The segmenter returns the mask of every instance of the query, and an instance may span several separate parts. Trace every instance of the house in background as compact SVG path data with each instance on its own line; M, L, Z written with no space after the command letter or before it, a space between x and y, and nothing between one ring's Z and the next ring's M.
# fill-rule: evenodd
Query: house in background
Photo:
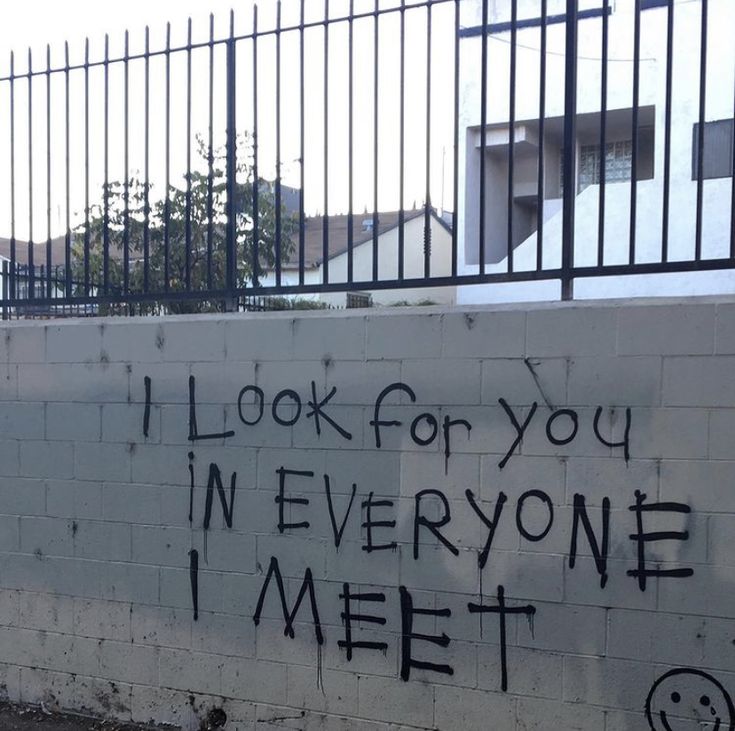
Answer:
M601 173L604 168L604 264L622 264L628 261L631 221L631 185L634 139L637 139L635 240L637 263L660 261L662 251L666 114L668 1L639 0L641 26L637 126L634 135L634 0L609 1L605 153L601 156L602 90L602 0L579 0L575 180L565 181L562 175L566 0L548 0L545 109L543 131L539 119L542 58L540 2L518 2L515 119L512 133L510 122L510 3L505 0L489 0L488 76L484 163L481 128L481 73L468 74L461 90L460 197L463 224L459 231L460 273L478 273L479 242L484 240L486 272L507 272L509 198L513 217L512 247L515 271L536 269L537 233L542 222L542 268L551 269L561 266L562 198L565 185L575 186L575 266L593 266L597 264ZM735 63L731 30L735 25L735 1L709 0L708 41L703 166L702 258L718 258L730 256L734 137L733 95ZM669 260L692 260L695 249L700 83L700 51L702 0L674 0L670 157ZM577 279L574 289L576 298L729 293L735 290L735 273L731 270ZM457 303L558 299L559 281L532 281L459 287ZM481 66L482 0L470 0L463 5L461 63L464 70ZM509 197L509 145L514 149L513 191ZM539 159L543 154L543 186L538 196ZM485 199L480 201L480 174L484 166ZM484 209L485 231L480 231L480 209Z
M456 287L435 287L396 289L374 289L359 282L369 282L372 278L374 240L373 231L373 213L353 215L353 288L346 292L330 292L303 296L337 307L353 306L388 305L398 303L417 304L426 302L450 304L456 302ZM400 217L398 211L378 213L378 280L398 279ZM404 279L424 277L424 235L425 215L423 209L404 211ZM328 268L329 282L348 282L348 215L333 215L328 217ZM316 284L324 281L325 263L323 254L324 226L323 215L306 218L304 244L304 284ZM431 244L429 257L431 277L451 276L452 232L447 220L432 209L430 213ZM286 286L299 284L298 233L293 239L297 249L282 266L282 283ZM275 286L275 273L270 271L260 277L260 285Z

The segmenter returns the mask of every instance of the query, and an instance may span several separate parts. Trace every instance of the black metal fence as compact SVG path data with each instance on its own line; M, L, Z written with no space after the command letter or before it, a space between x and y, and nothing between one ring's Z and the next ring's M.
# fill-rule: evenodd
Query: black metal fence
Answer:
M732 76L732 47L708 47L710 0L684 4L671 0L631 0L628 16L607 0L580 11L577 0L563 0L563 14L549 13L551 0L541 0L529 17L519 17L518 0L508 0L506 18L487 0L369 0L348 0L348 12L339 15L329 3L299 2L291 19L278 2L272 24L264 28L255 7L246 32L239 32L232 14L228 34L218 37L211 18L206 39L195 41L190 20L185 43L174 45L169 25L164 48L152 48L147 29L141 50L133 50L126 32L121 55L112 54L107 36L101 59L93 56L88 42L78 62L67 44L62 63L54 65L50 47L40 67L29 52L24 69L11 53L9 73L0 78L0 96L6 100L7 156L0 233L9 235L2 276L2 311L20 314L74 305L92 313L100 303L169 309L176 302L195 302L194 309L237 307L244 298L558 279L562 298L572 298L575 278L731 269L735 261L735 188L729 180L727 233L718 212L718 241L726 234L727 247L706 247L706 192L711 179L732 178L735 156L732 120L725 120L723 149L717 149L708 107L708 81L725 66ZM688 49L677 46L678 14L691 12L696 4L696 117L688 129L693 149L691 250L669 246L681 213L671 152L678 118L676 62ZM611 103L611 68L622 65L609 51L627 18L632 56L624 60L629 96L625 113ZM611 187L626 185L627 240L622 258L609 252L609 230ZM639 208L644 166L655 180L657 252L640 248L641 230L652 225L649 208L643 217ZM642 104L642 74L650 86L641 38L660 50L661 79ZM594 238L580 228L576 206L585 187L594 188ZM588 92L579 78L581 62L587 79L594 65L599 104L590 112ZM518 141L521 129L533 141L533 172L528 189L528 149ZM550 184L554 145L559 148L559 191ZM578 49L583 28L586 47L594 34L598 57L585 56ZM622 173L610 180L623 125ZM564 114L554 119L549 107L561 88ZM503 44L503 63L494 67L490 44ZM554 197L560 205L555 224L547 210ZM650 113L658 126L649 151ZM488 237L504 240L499 252L488 247ZM529 52L538 70L529 83ZM709 168L725 158L719 176ZM396 211L387 228L385 209ZM550 48L563 37L563 50ZM395 193L386 204L385 188Z

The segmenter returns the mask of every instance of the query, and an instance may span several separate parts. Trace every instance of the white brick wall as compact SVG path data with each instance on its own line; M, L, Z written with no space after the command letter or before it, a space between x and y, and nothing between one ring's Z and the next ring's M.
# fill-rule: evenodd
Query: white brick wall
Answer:
M174 722L189 731L216 705L227 712L229 729L621 731L647 728L643 708L655 679L674 668L689 668L712 676L735 695L735 300L575 304L443 311L440 309L7 324L0 346L0 693L8 698L136 721ZM644 546L645 569L692 569L693 576L648 576L645 592L628 572L638 569L635 490L646 494L645 503L679 503L679 512L642 511L642 532L688 531L686 540L651 541ZM271 559L277 557L290 612L307 570L311 570L324 644L318 645L307 591L294 622L294 639L284 633L283 610L272 578L257 625L253 621ZM602 506L610 504L605 586L581 521L575 566L570 565L575 495L582 495L598 544L601 540ZM218 467L229 511L231 476L236 473L232 527L227 527L216 483L212 493L210 527L204 530L207 484L212 463ZM352 619L352 642L384 643L383 649L355 648L351 660L339 642L346 640L344 584L352 595L351 614L377 616L383 624ZM237 401L245 385L263 389L259 423L243 423ZM530 604L536 614L507 613L504 645L497 612L469 613L468 603L495 607L502 584L508 611ZM196 378L198 434L234 432L233 436L189 442L189 376ZM415 392L395 391L382 401L381 449L376 448L374 421L377 395L392 383L403 382ZM424 637L407 638L399 587L409 590L414 605L413 632ZM496 522L485 569L477 567L490 531L467 500L469 490L486 520ZM194 620L189 551L198 551L198 615ZM252 388L243 400L242 418L256 422L261 404ZM530 417L522 439L501 469L518 431L498 400L503 398L520 426ZM280 467L315 474L286 476L281 516L277 499ZM149 436L144 436L145 376L152 378ZM337 388L320 417L321 436L316 433L312 381L318 403ZM338 549L323 480L329 475L334 524L345 524ZM372 492L372 544L396 545L368 553L368 500ZM699 696L674 710L697 721ZM622 452L626 409L631 408L628 462ZM468 420L450 427L451 455L446 459L443 423ZM410 667L409 680L400 677L409 659L429 667ZM385 602L358 599L354 595L384 594ZM415 526L417 496L425 523ZM444 647L425 638L445 634ZM326 416L352 434L341 436ZM447 548L430 528L436 528L454 550Z

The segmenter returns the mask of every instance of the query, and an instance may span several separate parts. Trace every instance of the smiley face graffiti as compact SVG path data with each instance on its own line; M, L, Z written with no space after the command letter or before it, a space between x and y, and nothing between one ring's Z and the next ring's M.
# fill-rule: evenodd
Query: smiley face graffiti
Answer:
M735 710L732 699L719 681L701 670L685 668L677 668L666 673L656 680L649 693L646 702L646 717L652 731L684 731L688 729L700 728L700 723L707 722L712 731L735 731Z

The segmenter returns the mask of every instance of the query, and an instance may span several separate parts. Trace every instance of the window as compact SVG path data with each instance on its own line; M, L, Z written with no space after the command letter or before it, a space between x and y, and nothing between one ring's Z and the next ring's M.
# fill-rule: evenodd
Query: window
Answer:
M616 182L630 180L632 173L632 140L606 143L604 177L606 182ZM600 145L586 145L581 147L579 170L579 190L583 190L591 185L595 185L600 183L601 176Z
M733 173L733 119L726 119L704 123L702 175L703 179L707 179L731 177ZM692 164L692 180L697 180L699 171L699 124L695 123L693 127Z
M606 143L605 170L605 182L617 182L630 180L632 176L632 140ZM591 185L598 185L601 179L600 146L596 145L582 145L580 149L580 155L578 173L578 193L582 191ZM564 190L564 151L563 148L560 152L560 191Z
M367 308L372 307L372 296L370 293L356 292L348 292L346 298L346 306L348 309L359 308Z

